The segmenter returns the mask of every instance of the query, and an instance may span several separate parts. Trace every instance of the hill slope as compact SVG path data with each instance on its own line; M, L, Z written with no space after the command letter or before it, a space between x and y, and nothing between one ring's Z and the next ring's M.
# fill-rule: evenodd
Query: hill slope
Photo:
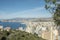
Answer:
M10 32L5 31L0 33L2 33L2 35L0 35L0 40L45 40L40 37L38 37L35 33L33 36L33 34L22 31L13 31L15 32L10 31Z

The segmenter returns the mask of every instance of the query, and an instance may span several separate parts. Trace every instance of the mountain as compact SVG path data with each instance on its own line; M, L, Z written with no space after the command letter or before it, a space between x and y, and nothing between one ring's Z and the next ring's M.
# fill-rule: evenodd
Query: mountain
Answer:
M53 19L51 18L13 18L11 19L3 19L0 21L12 21L10 22L15 21L49 21L47 20L51 21Z

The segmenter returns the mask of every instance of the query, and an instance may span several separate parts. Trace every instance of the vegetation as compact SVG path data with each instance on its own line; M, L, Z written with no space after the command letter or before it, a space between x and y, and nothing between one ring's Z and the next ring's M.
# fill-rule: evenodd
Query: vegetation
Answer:
M14 30L15 31L8 31L10 32L4 31L0 31L0 40L45 40L43 39L40 37L38 37L35 33L33 36L33 34L22 31L18 31Z
M60 26L60 2L59 4L60 0L45 0L46 4L45 7L49 12L53 14L53 19L54 19L56 24L58 25L56 26Z

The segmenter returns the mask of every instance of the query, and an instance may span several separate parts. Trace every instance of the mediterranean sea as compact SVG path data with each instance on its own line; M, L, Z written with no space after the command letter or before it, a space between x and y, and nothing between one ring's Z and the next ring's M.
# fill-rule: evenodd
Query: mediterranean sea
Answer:
M23 27L23 29L26 28L26 24L22 24L21 22L0 22L0 26L1 24L4 28L7 27L11 27L12 29L16 29L20 27Z

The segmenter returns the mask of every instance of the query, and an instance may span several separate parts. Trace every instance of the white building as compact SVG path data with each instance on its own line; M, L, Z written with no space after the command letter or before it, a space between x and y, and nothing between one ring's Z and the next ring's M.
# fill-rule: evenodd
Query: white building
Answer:
M25 31L29 33L33 33L31 32L33 31L31 26L27 26L26 30Z
M11 30L11 27L5 27L4 30L9 31Z
M19 27L18 30L24 31L23 27Z
M3 26L0 25L0 30L3 31Z

